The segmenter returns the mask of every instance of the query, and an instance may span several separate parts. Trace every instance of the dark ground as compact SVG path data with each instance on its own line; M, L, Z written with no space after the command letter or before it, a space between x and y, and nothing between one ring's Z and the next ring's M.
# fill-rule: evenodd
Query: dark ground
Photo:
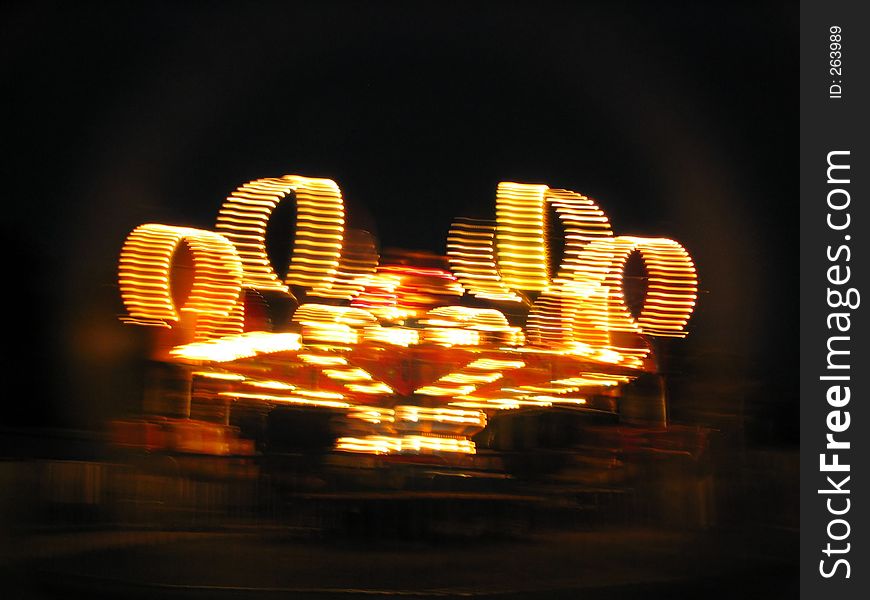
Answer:
M780 530L696 533L616 529L607 531L548 534L515 541L428 544L301 541L279 531L242 534L132 532L57 534L34 537L18 549L32 556L10 563L8 576L22 598L91 597L209 597L234 598L283 597L316 598L399 597L421 598L452 597L546 598L678 598L701 595L705 598L747 597L790 598L797 594L797 575L791 555L797 549L797 533Z

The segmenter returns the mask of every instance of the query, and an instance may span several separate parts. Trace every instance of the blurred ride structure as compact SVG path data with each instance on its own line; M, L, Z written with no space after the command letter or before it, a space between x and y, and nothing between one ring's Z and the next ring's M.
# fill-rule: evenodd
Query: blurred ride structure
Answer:
M670 424L661 348L684 335L697 297L697 274L689 254L675 240L614 235L606 215L590 197L548 186L506 182L498 185L494 221L458 218L449 229L445 255L395 250L381 253L369 232L348 228L341 191L334 181L293 175L255 180L236 189L221 206L214 231L145 223L129 234L119 257L119 287L126 311L121 320L148 332L150 353L141 413L111 423L110 440L115 450L113 462L65 466L48 478L69 480L70 503L100 505L101 516L124 523L166 527L205 527L268 521L310 532L353 532L369 535L510 535L538 527L628 522L705 526L715 522L708 430ZM281 202L295 207L295 225L289 257L276 257L269 240L270 225Z

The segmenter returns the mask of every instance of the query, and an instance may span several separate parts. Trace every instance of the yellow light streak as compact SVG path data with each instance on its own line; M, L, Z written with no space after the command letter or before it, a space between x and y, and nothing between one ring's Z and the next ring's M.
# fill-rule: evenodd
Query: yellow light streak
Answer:
M304 362L308 364L328 366L343 365L347 365L347 360L341 356L325 355L303 354L301 353L297 355Z
M180 312L189 312L198 320L211 324L227 318L239 299L242 281L242 265L238 254L230 241L218 233L190 228L145 223L131 232L124 243L119 261L119 284L122 298L129 316L128 322L147 325L157 324L170 325L180 320ZM187 245L193 257L194 271L192 288L183 306L179 310L174 304L171 291L171 269L173 256L182 243ZM208 328L198 327L195 336L197 340L209 339Z
M549 284L549 278L545 246L544 195L547 189L547 185L535 185L507 182L503 182L498 185L496 199L496 209L497 221L496 242L499 272L507 287L513 290L545 291Z
M336 445L336 450L349 452L371 454L384 454L397 453L401 451L401 439L387 436L366 436L365 438L349 437L342 437L337 440Z
M462 329L429 327L422 331L422 341L428 343L449 347L456 346L476 346L480 344L480 333L476 331Z
M504 376L499 372L482 374L456 372L443 377L439 381L448 383L471 384L478 384L491 383Z
M332 180L287 176L256 180L237 189L223 205L215 232L146 223L129 234L121 253L119 279L127 322L165 328L180 323L194 325L193 341L170 350L173 360L220 363L285 352L294 354L270 359L270 363L285 360L316 381L315 371L336 382L326 386L345 391L304 390L284 381L257 379L204 367L193 375L225 382L223 396L264 401L345 409L355 424L348 432L380 433L450 431L446 437L419 435L341 437L337 450L379 453L426 452L475 452L474 444L460 435L486 425L485 411L586 404L588 394L626 384L640 369L654 369L648 336L683 337L697 298L697 275L691 258L682 246L669 238L614 237L607 218L592 200L574 192L541 185L504 182L497 187L495 223L460 218L451 227L446 246L452 273L438 268L396 264L379 266L375 241L368 232L346 230L341 192ZM355 346L370 344L359 360L394 354L455 364L456 356L477 355L465 366L415 389L413 394L441 398L420 403L443 403L449 407L382 406L400 401L392 387L351 362ZM307 288L306 298L326 298L331 304L302 304L291 317L299 333L241 332L245 322L245 297L254 289L290 293L289 285ZM287 278L280 282L265 252L265 233L273 210L288 196L296 202L297 221ZM194 285L180 308L174 305L171 280L173 257L182 244L191 250ZM644 302L634 314L628 309L624 289L625 264L636 253L643 261L647 272ZM480 299L512 304L511 319L524 322L515 309L529 307L524 329L511 325L502 311L458 305L464 290ZM550 274L553 213L564 235L561 265ZM420 343L447 347L401 350ZM562 378L541 382L546 369ZM344 397L381 406L355 406ZM505 379L507 370L530 369Z
M348 390L360 393L374 395L394 394L394 390L389 386L382 382L376 382L369 384L349 383L344 385Z
M553 380L552 383L557 385L585 387L586 386L613 386L628 382L632 378L626 375L586 373L581 376Z
M461 283L470 293L479 298L496 301L521 303L524 299L509 288L502 280L496 264L494 244L496 228L494 223L487 221L477 221L469 219L457 219L450 228L447 241L447 251L452 271Z
M195 371L192 375L212 379L228 381L244 381L246 378L242 375L231 373L208 371Z
M532 400L539 402L544 402L550 404L577 404L579 405L586 404L587 400L584 398L577 398L547 395L534 395L527 397Z
M256 380L248 379L244 384L263 389L286 390L291 390L295 389L295 386L283 382L272 380Z
M441 303L444 296L462 296L464 290L454 275L441 269L432 268L412 267L401 265L381 265L367 288L363 291L351 302L351 306L363 308L385 321L398 322L421 315L432 306Z
M358 330L368 326L377 326L377 319L370 313L359 308L313 304L305 304L297 308L292 317L292 321L302 324L302 332L304 343L323 342L352 345L358 343L360 336Z
M504 376L503 371L521 368L526 364L522 361L486 358L481 358L470 362L460 370L447 374L429 385L418 388L414 393L429 396L437 396L458 397L467 396L476 390L479 386L491 383L498 380Z
M345 232L340 260L333 280L330 285L316 287L309 292L307 296L342 299L348 300L356 296L371 282L377 267L379 259L374 238L371 234L365 231L350 229Z
M470 396L468 397L457 397L457 400L449 403L449 406L454 406L464 408L475 408L489 410L514 410L526 407L533 407L544 408L552 406L552 403L544 400L532 400L516 398L477 398Z
M374 424L391 423L395 422L395 413L393 409L370 406L354 406L349 408L347 414L348 418L359 420Z
M332 379L344 381L367 381L372 379L371 375L363 369L356 367L352 367L344 369L324 369L322 372Z
M431 396L454 396L468 394L475 390L477 386L471 385L454 386L438 385L428 385L418 388L413 392L416 394Z
M612 327L624 330L636 330L648 335L658 336L683 337L687 334L685 326L694 309L697 296L697 276L693 262L681 244L666 238L645 238L630 236L621 236L608 241L600 240L589 244L589 251L603 254L610 257L605 284L609 289L608 312L611 317ZM644 261L648 274L648 288L644 304L636 320L625 304L622 281L625 264L632 252L637 252Z
M415 435L397 437L372 435L361 438L353 437L344 437L337 439L336 450L360 453L378 454L434 452L450 452L472 454L476 452L474 443L469 440L462 439Z
M232 398L260 400L268 402L308 406L313 406L329 408L347 408L351 406L349 403L332 400L324 400L316 398L309 398L298 395L284 396L265 394L241 392L232 391L234 392L221 392L219 395Z
M366 327L363 331L363 340L367 342L383 343L393 345L405 347L418 344L420 340L419 332L414 329L402 327Z
M331 392L320 390L316 390L296 389L295 394L311 398L332 399L340 399L345 398L343 394L336 392Z
M427 312L425 318L420 320L422 324L443 327L464 327L480 331L509 331L511 327L503 313L497 310L491 309L472 308L463 306L454 305L435 308Z
M424 451L445 452L451 452L469 454L474 454L476 451L475 444L471 440L463 439L429 436L415 435L410 435L401 437L401 452L420 452Z
M235 244L244 269L244 284L250 288L288 293L288 285L316 288L322 292L331 288L339 268L345 222L343 201L340 190L333 180L287 175L280 178L265 178L246 183L228 197L219 213L216 228ZM288 273L283 283L279 280L267 255L265 245L266 230L270 216L278 204L289 196L296 196L296 220L295 235Z
M359 308L314 304L303 304L297 308L292 317L293 321L301 324L319 326L325 324L339 324L357 328L377 325L377 319L370 313Z
M301 348L299 335L294 333L249 332L243 334L202 342L195 342L175 347L169 351L171 355L183 359L199 361L220 362L226 362L255 356L261 354L289 351L295 351Z
M478 411L474 411L440 408L430 408L418 406L397 406L395 409L395 418L400 421L405 421L417 423L429 421L438 423L442 423L466 425L473 425L482 428L486 426L487 419L485 413Z
M490 370L513 369L521 368L525 366L525 362L518 360L511 360L487 358L482 358L476 360L469 364L467 368L483 370Z

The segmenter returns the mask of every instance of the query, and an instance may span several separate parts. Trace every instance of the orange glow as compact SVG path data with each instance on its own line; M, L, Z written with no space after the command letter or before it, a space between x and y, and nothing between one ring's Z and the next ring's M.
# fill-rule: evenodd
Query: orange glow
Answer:
M363 331L363 337L366 342L373 342L405 347L418 344L420 340L419 332L414 329L402 327L384 327L376 326L374 327L366 327Z
M245 290L243 288L229 312L227 316L219 316L210 314L202 316L197 322L197 332L196 339L218 339L223 337L241 334L245 328Z
M395 422L395 412L393 409L368 406L354 406L349 409L347 414L348 418L359 420L374 424L391 423Z
M590 199L573 191L558 189L548 189L545 195L545 202L553 208L564 229L564 252L559 271L553 279L552 285L557 286L575 281L575 273L585 271L588 267L580 257L580 253L587 243L602 239L609 239L613 235L607 218L599 207Z
M498 185L496 198L498 266L508 287L515 290L544 291L571 279L572 272L584 268L578 260L578 253L587 242L612 236L609 223L605 215L591 199L568 190L551 189L544 185L503 182ZM552 206L565 231L563 259L558 273L552 282L549 271L549 260L550 250L545 241L547 230L547 206Z
M426 325L451 327L460 326L483 331L504 331L510 329L509 323L501 312L491 309L480 309L461 306L446 306L433 309L426 314L426 319L422 321Z
M296 388L294 386L280 381L270 380L258 380L246 379L245 384L250 386L264 389L285 390L292 390Z
M586 399L582 398L565 397L559 396L538 395L534 395L529 397L531 400L548 403L548 405L557 404L577 404L579 405L586 404Z
M173 356L187 360L217 362L228 362L263 354L287 351L295 351L301 349L300 338L299 334L291 333L248 332L243 334L202 342L197 342L175 347L169 352Z
M343 242L344 224L344 207L340 190L333 180L287 175L280 178L263 178L243 185L227 198L218 216L216 228L235 244L244 269L244 285L255 289L288 292L288 284L328 291L336 279ZM290 195L295 195L297 212L296 231L290 263L285 281L281 282L275 272L266 253L265 238L269 218L278 204Z
M432 384L416 389L414 393L429 396L466 397L482 385L490 384L502 378L505 371L522 368L526 364L522 361L512 361L484 358L474 360L458 371L453 372L442 377Z
M678 243L668 239L621 236L596 240L590 243L578 254L577 264L584 267L574 270L571 281L561 285L556 292L542 295L531 312L528 323L529 335L534 343L590 357L603 362L639 367L650 347L639 340L639 335L682 337L686 335L685 326L693 310L697 296L697 278L694 266L688 254ZM644 304L636 319L625 304L623 278L626 261L636 251L644 261L649 276Z
M304 304L297 309L293 315L292 320L303 325L316 326L322 326L330 324L346 325L355 329L377 324L377 320L368 312L357 308L314 304Z
M462 306L445 306L430 310L420 322L427 327L423 331L423 341L446 346L463 345L477 345L489 341L510 345L522 344L523 336L521 329L517 327L511 327L503 314L497 310L474 308Z
M515 290L544 291L571 279L572 273L583 268L578 258L579 252L587 242L612 236L607 218L591 199L568 190L551 189L544 185L537 185L507 182L501 182L498 187L496 201L498 266L508 287ZM547 230L547 208L548 204L552 206L565 231L563 259L558 275L551 282L549 270L549 248L545 241Z
M340 261L332 283L326 286L319 286L311 290L308 295L326 298L343 299L348 300L356 296L371 282L377 267L379 259L374 238L370 233L364 231L351 229L345 232Z
M441 383L437 385L430 385L421 387L415 390L416 394L431 396L444 396L451 397L469 394L477 388L473 385L457 385L449 386ZM439 382L443 382L443 380L439 380Z
M321 365L325 366L330 365L346 365L348 361L344 358L336 355L327 355L305 354L301 353L297 355L299 359L306 363L316 365Z
M480 398L470 395L468 396L457 396L458 401L450 402L450 406L469 408L475 408L489 410L515 410L524 407L547 407L552 406L552 403L541 400L521 400L514 398Z
M240 258L229 240L217 233L195 229L154 224L147 224L136 228L127 238L122 249L119 264L119 283L122 297L132 323L167 326L181 319L181 313L188 313L197 320L207 320L211 323L227 318L237 301L241 290L242 272ZM192 288L184 305L177 310L172 298L170 277L173 255L182 243L187 244L193 257L194 271ZM208 331L200 327L197 331L197 339L208 339Z
M243 381L247 378L238 374L221 372L203 371L192 372L192 375L212 379L227 381Z
M346 437L339 438L335 450L361 453L378 454L439 452L452 452L468 454L475 454L475 444L469 440L452 438L428 436L404 436L398 437L373 435L362 438Z
M477 331L455 328L429 327L423 331L423 341L429 343L447 347L460 346L476 346L480 344L480 335Z
M367 326L377 326L377 319L368 312L358 308L313 304L304 304L297 309L293 315L292 320L302 325L302 335L305 343L319 343L323 342L350 345L358 343L359 339L358 331Z
M476 452L475 445L471 440L445 437L414 435L401 437L401 451L406 452L423 452L427 451L440 452L449 452L473 454Z
M548 186L505 182L498 184L496 201L497 229L496 235L498 259L498 265L503 279L508 287L514 290L535 291L545 291L549 285L549 278L545 240L544 195Z
M456 219L447 236L447 255L452 272L439 268L445 259L422 253L400 255L393 264L379 265L377 242L368 232L345 229L344 199L333 180L291 176L255 180L238 188L221 207L216 232L154 224L142 225L130 233L121 251L119 277L126 322L168 328L183 325L185 336L173 337L167 360L184 363L208 396L259 402L335 409L343 429L335 450L376 454L476 452L469 436L484 427L495 411L559 406L580 410L615 410L616 389L655 367L649 336L683 337L698 295L698 279L692 259L680 244L667 238L614 237L609 220L596 203L581 194L544 185L502 182L496 191L496 222ZM289 196L296 203L296 227L287 275L282 282L266 253L266 230L276 206ZM271 313L250 302L255 289L281 293L293 300L291 286L303 287L305 301L275 330L290 329L294 332L242 331L246 327L268 328L269 318L282 318L295 303L267 305ZM636 254L645 267L644 298L625 300L625 267ZM184 263L177 251L185 245L193 261L191 292L178 301L183 282L170 281ZM551 272L556 249L547 242L562 231L561 263ZM496 301L502 310L480 306ZM250 312L246 323L246 293Z
M590 253L597 251L609 256L609 267L606 275L605 284L609 291L608 311L616 325L629 330L636 328L639 332L656 336L682 337L686 336L685 326L694 308L697 297L697 276L693 262L683 247L675 241L664 238L644 238L628 236L620 236L611 240L594 242L589 248ZM622 281L625 264L632 252L638 252L644 260L649 276L645 302L636 320L631 315L625 303Z
M544 185L504 182L498 185L496 201L495 252L492 247L493 227L487 223L457 220L448 237L448 254L458 276L475 296L497 300L509 300L518 291L541 292L529 312L525 333L530 343L543 348L573 354L601 362L641 368L650 347L640 339L640 335L682 337L697 296L697 279L691 259L680 245L664 238L613 237L607 217L591 199L571 191L551 189ZM641 255L649 274L644 306L636 319L629 312L623 296L623 273L627 259L634 251ZM549 267L551 251L546 242L548 223L547 206L553 208L564 232L563 258L557 274L551 278Z
M381 382L376 382L369 384L351 383L345 384L346 388L351 391L364 394L374 395L393 394L394 390L387 385Z
M454 396L449 405L461 408L472 408L496 410L516 409L529 406L546 407L556 404L565 405L584 405L587 401L584 395L598 388L614 386L626 383L634 377L628 375L585 372L582 375L533 384L498 387L487 386L484 382L482 391L473 390L464 394ZM522 361L516 361L503 367L491 359L481 359L471 363L461 371L441 379L454 378L459 374L466 373L474 367L490 366L495 369L504 368L522 369L525 365ZM541 356L563 356L570 358L570 354L561 355L544 351ZM498 382L500 378L493 381Z
M482 358L474 361L466 367L472 369L484 370L517 369L525 366L525 362L518 360L510 360L486 358Z
M342 437L337 440L335 450L348 452L370 454L384 454L397 453L401 451L401 439L388 436L376 436L372 435L364 438L348 437Z
M409 311L397 308L397 289L401 283L401 278L395 274L379 271L371 279L368 286L351 302L351 306L364 309L382 320L392 322L401 322L413 314Z
M454 275L441 269L432 268L410 267L398 265L387 265L379 267L369 286L352 301L351 306L365 309L385 321L401 323L406 319L422 315L433 306L441 303L444 297L461 297L464 290Z
M487 421L485 413L478 411L438 408L426 408L418 406L397 406L395 409L396 420L416 423L428 421L440 423L445 423L467 425L473 425L479 428L485 427Z
M372 379L370 374L363 369L356 367L351 368L337 369L324 369L323 372L330 378L343 381L367 381Z
M349 408L351 405L345 402L334 400L319 399L315 397L306 397L300 393L283 396L267 394L240 392L221 392L219 395L232 398L261 400L267 402L282 404L289 404L309 406L316 406L330 408Z
M451 267L461 284L467 288L471 294L479 298L495 301L523 302L523 298L509 289L504 283L497 270L494 245L496 226L490 222L459 219L451 226L447 242L447 251Z

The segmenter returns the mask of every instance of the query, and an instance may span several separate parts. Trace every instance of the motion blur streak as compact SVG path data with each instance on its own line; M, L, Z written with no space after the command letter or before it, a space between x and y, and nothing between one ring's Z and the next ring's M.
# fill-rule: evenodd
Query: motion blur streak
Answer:
M367 436L363 438L344 437L339 438L336 449L340 451L375 454L384 454L408 452L418 453L423 452L450 452L470 454L475 454L475 444L469 440L428 436L403 436L399 437L381 436Z
M123 246L119 263L119 282L122 298L133 323L163 325L179 321L182 313L189 312L194 318L226 318L236 303L241 290L242 266L233 244L220 234L196 229L155 224L144 224L130 233ZM173 301L170 285L170 280L173 255L182 243L186 243L192 253L194 264L193 284L189 296L179 312ZM204 339L209 336L199 328L197 338Z
M697 276L693 262L683 247L675 241L664 238L646 238L622 236L611 240L594 242L590 246L589 251L600 251L609 257L606 285L609 291L608 313L612 318L613 327L631 330L635 325L640 333L656 336L685 337L686 333L685 326L694 308L697 295ZM635 321L625 303L623 280L625 264L631 254L636 251L643 258L649 275L645 303Z
M570 407L575 410L619 412L615 390L645 373L656 373L649 336L683 337L697 297L697 276L690 256L677 242L664 238L614 237L607 217L592 200L575 192L528 184L504 182L497 187L496 224L457 220L448 234L448 260L456 273L441 268L443 258L419 253L396 254L393 264L379 264L376 241L365 231L345 231L343 201L338 186L330 180L287 176L257 180L238 188L222 206L218 219L219 233L159 225L144 225L132 231L121 253L120 282L129 322L172 328L173 334L160 339L155 357L183 368L178 378L190 397L177 412L218 418L229 427L233 406L295 406L336 413L339 432L334 450L368 453L476 453L470 437L487 427L490 414L523 408ZM281 283L266 254L266 228L277 203L292 195L297 203L296 230L287 278ZM173 256L183 242L192 250L193 282L181 309L176 311L171 287ZM625 267L635 253L645 265L645 289L641 301L625 299ZM305 299L282 324L268 321L268 301L255 293L261 289L293 304L301 286ZM466 292L480 300L503 302L504 309L528 309L523 329L522 315L460 304ZM556 232L552 212L560 225L564 242L557 274L551 278L550 264L557 251L548 241ZM261 322L277 331L242 331Z
M309 288L316 287L322 291L330 290L337 274L342 247L345 220L343 202L340 190L333 180L287 175L280 178L264 178L247 183L236 190L225 202L219 213L216 228L236 245L244 268L245 285L255 289L288 292L287 284ZM265 237L269 219L276 206L291 194L295 195L297 212L295 237L288 271L284 284L279 280L266 253ZM350 265L357 259L350 257Z
M223 392L219 395L239 399L239 398L260 400L268 402L327 407L332 408L347 408L351 406L349 403L332 400L324 400L304 397L301 393L298 395L291 395L283 396L267 394L259 394L240 392Z
M359 294L370 282L376 270L379 260L375 240L371 234L365 231L350 229L345 232L338 269L331 284L316 287L310 291L308 295L317 297L349 300Z
M491 221L477 221L463 218L455 220L448 234L447 251L451 268L462 285L466 287L471 294L479 298L493 301L524 302L523 298L506 286L498 272L495 256L494 242L496 227Z
M498 185L496 202L498 263L503 279L511 289L529 291L545 291L549 284L549 276L545 246L544 195L548 186L503 182Z
M409 318L417 318L433 307L443 303L446 298L461 297L465 291L453 274L442 269L434 268L414 267L402 265L382 265L378 269L369 286L364 290L351 302L352 306L365 309L384 321L400 323Z
M299 335L294 333L249 332L234 336L229 336L219 339L202 342L196 342L176 347L169 351L171 355L185 360L216 362L228 362L261 354L267 354L286 351L295 351L301 348Z

